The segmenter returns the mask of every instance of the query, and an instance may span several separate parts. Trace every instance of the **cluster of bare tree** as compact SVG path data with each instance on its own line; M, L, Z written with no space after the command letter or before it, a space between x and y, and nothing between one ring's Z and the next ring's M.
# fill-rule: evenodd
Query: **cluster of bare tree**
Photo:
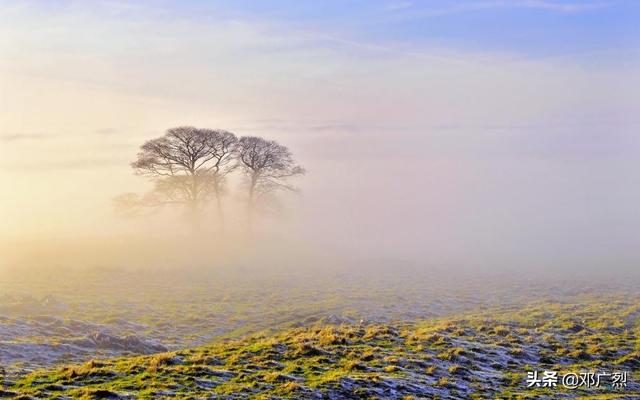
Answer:
M131 165L136 173L147 177L153 182L153 189L142 196L130 193L120 196L117 200L118 206L129 210L144 207L157 207L174 204L186 209L195 228L201 223L203 210L210 202L215 202L221 226L224 222L224 213L222 199L228 188L229 175L236 171L241 173L246 191L248 222L251 227L256 203L266 196L280 189L297 190L289 182L289 178L304 174L305 170L296 163L290 150L275 141L253 136L238 137L229 131L210 129L200 129L189 126L170 128L162 137L150 140L142 145L136 159Z

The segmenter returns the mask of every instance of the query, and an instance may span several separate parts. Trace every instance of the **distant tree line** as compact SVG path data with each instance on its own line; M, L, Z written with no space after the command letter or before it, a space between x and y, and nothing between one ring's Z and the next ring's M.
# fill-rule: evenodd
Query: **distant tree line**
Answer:
M136 208L174 205L185 209L195 229L199 229L205 207L211 203L215 203L220 225L224 224L223 196L228 192L229 176L236 172L241 176L247 207L247 219L249 227L253 224L256 205L262 198L279 190L297 190L290 182L290 178L305 174L305 169L296 163L290 150L285 146L275 141L255 136L244 136L239 138L231 132L217 129L201 129L189 126L182 126L167 130L163 136L149 140L142 145L135 161L130 164L136 173L146 177L153 183L153 189L142 196L132 193L121 195L116 199L118 207L131 210Z

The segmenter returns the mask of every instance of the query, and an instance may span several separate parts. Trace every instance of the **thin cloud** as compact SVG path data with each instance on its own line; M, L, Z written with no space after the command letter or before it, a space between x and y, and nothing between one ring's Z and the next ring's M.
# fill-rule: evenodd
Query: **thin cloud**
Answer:
M49 172L59 170L74 170L85 171L91 169L97 169L108 168L127 165L130 160L122 158L80 158L76 159L43 161L37 162L26 161L14 162L7 162L0 164L0 170L7 171L47 171Z
M0 135L0 141L7 142L14 142L30 140L40 140L48 138L46 135L33 133L34 134L10 134Z
M589 11L610 7L612 2L584 2L565 3L542 0L529 0L521 2L520 7L535 8L558 12L563 12L567 13Z
M574 2L570 3L544 0L514 0L504 1L496 0L494 1L480 1L454 4L446 7L434 8L426 8L419 10L414 7L396 8L395 18L399 17L402 19L417 19L442 17L465 13L497 9L513 8L530 9L536 9L559 13L569 13L586 12L611 7L615 3L612 1L600 1L594 2L590 1ZM406 10L406 14L402 12Z
M94 131L94 133L98 134L99 135L112 135L117 133L118 131L117 129L113 128L102 128Z

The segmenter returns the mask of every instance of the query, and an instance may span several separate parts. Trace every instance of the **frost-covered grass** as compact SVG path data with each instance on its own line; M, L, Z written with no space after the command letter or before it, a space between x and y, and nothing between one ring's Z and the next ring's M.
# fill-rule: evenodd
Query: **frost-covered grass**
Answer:
M568 301L539 301L514 307L500 307L437 318L381 323L328 324L321 322L304 327L250 335L241 339L218 340L206 346L152 355L102 360L34 372L15 381L7 390L36 398L201 398L296 398L444 399L475 398L519 399L524 398L638 398L640 394L640 349L639 334L640 298L610 294L606 297L579 295ZM529 389L525 385L526 372L533 369L567 371L626 371L630 372L627 388L614 389L609 386L591 390Z
M208 270L171 270L81 269L18 270L1 275L0 283L0 351L2 364L13 372L71 363L82 363L91 359L143 354L160 351L160 346L168 351L203 345L220 338L235 338L270 329L275 331L316 324L405 321L453 315L462 312L496 307L519 307L537 297L559 301L585 293L591 296L605 296L613 290L635 293L637 280L625 280L607 285L601 283L588 289L581 282L555 280L552 286L547 280L522 279L518 276L485 276L434 270L391 267L371 271L366 267L284 268L280 270L249 269L238 265ZM415 345L439 350L435 356L449 357L443 347L448 339L435 334L432 339ZM490 327L498 337L506 337L510 329L504 324ZM602 352L598 343L588 343L583 352ZM95 339L94 333L107 335L111 343ZM464 329L453 329L449 336L464 335Z

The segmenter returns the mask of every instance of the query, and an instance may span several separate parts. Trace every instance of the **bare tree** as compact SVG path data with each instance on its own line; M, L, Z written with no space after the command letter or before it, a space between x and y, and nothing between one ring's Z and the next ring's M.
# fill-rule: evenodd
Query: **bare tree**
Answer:
M224 227L224 216L222 202L222 196L225 192L228 176L238 165L233 161L235 158L235 150L238 140L236 136L232 133L224 130L214 130L209 129L203 130L203 134L207 137L210 145L209 150L211 156L210 165L206 168L211 177L212 188L216 199L219 220L222 230Z
M255 204L258 197L281 189L294 191L298 189L288 182L288 178L305 174L305 169L296 163L290 150L285 146L271 140L266 140L260 137L246 136L239 139L236 149L238 164L247 178L248 196L249 227L252 223Z
M143 144L136 160L131 165L136 173L149 177L154 184L154 189L139 199L146 206L158 206L170 204L186 205L195 228L199 223L203 204L214 194L218 200L224 188L225 177L235 167L231 161L233 157L236 138L232 133L220 130L200 129L188 126L168 129L164 136L150 140ZM120 198L124 200L132 201L133 197L129 195Z

